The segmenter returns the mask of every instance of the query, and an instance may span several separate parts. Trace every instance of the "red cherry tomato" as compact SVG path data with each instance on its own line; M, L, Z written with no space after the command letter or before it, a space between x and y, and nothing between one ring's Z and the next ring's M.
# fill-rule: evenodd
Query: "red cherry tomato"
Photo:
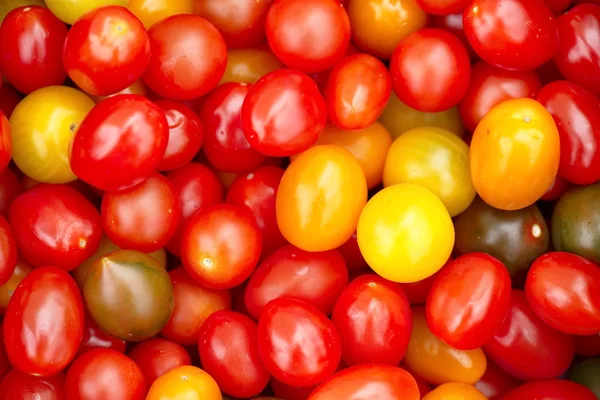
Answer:
M0 383L0 400L15 400L19 399L46 400L66 400L64 387L65 377L63 373L46 377L37 377L15 370L11 370Z
M346 263L349 272L357 272L363 270L368 269L368 266L361 253L358 244L357 240L356 231L344 244L337 249L343 257Z
M246 172L258 167L265 160L265 156L252 147L244 135L242 128L240 116L243 102L250 88L250 84L232 82L221 85L204 98L199 114L206 130L203 152L207 159L217 170L225 172Z
M11 159L12 153L12 143L11 128L8 120L4 114L0 111L0 172L4 171L8 165Z
M270 376L263 364L258 352L257 324L247 316L233 311L218 311L209 316L202 327L198 344L201 363L205 371L213 377L223 392L237 398L247 398L259 395L268 384Z
M509 309L511 292L511 279L507 269L499 260L484 253L470 253L457 258L446 265L443 270L439 272L428 295L426 303L426 313L427 323L432 333L454 348L462 350L471 350L481 347L491 339L503 323Z
M348 15L340 4L338 0L275 0L268 13L265 26L267 38L270 47L274 54L287 66L308 73L320 72L329 69L343 57L348 47L350 40L350 23Z
M558 24L552 13L542 0L473 0L463 12L463 20L464 30L468 40L475 52L487 63L503 68L525 71L540 67L552 58L558 49L559 41L557 28Z
M191 365L190 355L185 348L178 344L165 339L153 338L135 345L128 353L128 356L137 364L145 378L146 388L149 389L152 384L156 379L175 368L186 365Z
M481 378L474 386L489 400L498 400L507 392L515 388L521 384L522 382L512 376L492 362L488 361L485 373Z
M95 348L102 348L111 349L119 352L124 353L126 349L126 341L112 337L102 331L91 317L86 314L85 318L85 322L82 340L77 353L80 354Z
M102 231L100 215L93 205L82 195L75 190L65 185L38 184L17 197L12 204L9 215L9 220L15 236L20 255L35 266L51 265L59 267L68 271L77 267L94 253L100 242Z
M269 73L260 78L249 90L243 104L241 114L242 127L248 141L255 149L264 154L277 157L290 156L301 152L307 149L315 143L327 120L327 111L326 104L314 80L304 73L290 69L281 69Z
M44 376L56 375L69 364L75 356L83 335L84 317L83 301L79 289L71 276L65 271L55 267L42 267L33 271L23 279L9 302L3 321L4 343L10 361L14 368L26 373Z
M520 386L510 391L500 398L500 400L589 400L594 400L598 398L587 388L576 383L564 380L551 380L549 381L543 381L531 382Z
M322 382L335 372L341 359L341 347L340 336L331 321L318 309L303 301L289 298L281 298L270 301L263 309L258 325L258 347L261 358L268 371L277 379L290 386L309 386Z
M445 30L434 28L425 28L410 35L399 44L392 55L390 67L393 89L398 98L409 106L420 111L431 112L438 112L446 110L458 104L465 94L469 86L470 66L469 56L462 42L455 36Z
M572 361L574 353L574 342L572 337L551 328L538 318L529 305L524 292L519 290L513 290L511 294L511 306L504 322L493 338L484 347L485 354L502 368L516 377L523 380L531 380L552 379L558 377L566 371Z
M203 18L193 15L180 14L169 17L153 25L148 31L151 47L151 57L150 64L143 77L144 82L157 94L166 99L179 100L189 100L201 97L217 86L225 71L227 56L227 50L223 38L215 26Z
M464 32L463 25L463 16L462 9L460 12L446 15L430 15L429 20L432 27L443 29L453 34L459 38L465 47L472 61L479 58L471 47Z
M12 276L17 262L17 246L15 236L11 227L6 219L2 216L0 216L0 286L5 284Z
M425 11L430 14L439 15L447 15L462 12L469 3L470 0L417 0L417 2L421 8Z
M570 187L570 183L565 179L557 175L554 181L550 187L547 191L541 198L541 200L548 201L553 201L559 199Z

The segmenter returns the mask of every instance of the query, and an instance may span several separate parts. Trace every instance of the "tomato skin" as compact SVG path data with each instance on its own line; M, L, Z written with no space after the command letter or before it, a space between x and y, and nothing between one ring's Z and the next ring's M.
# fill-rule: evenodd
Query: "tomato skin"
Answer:
M178 367L185 365L191 365L191 361L190 356L186 349L180 345L164 339L157 338L153 338L135 345L127 354L138 366L144 376L146 384L146 388L149 389L153 382L161 376L170 371Z
M40 267L30 273L23 279L9 302L3 321L4 344L10 361L14 368L26 373L44 376L53 375L63 370L74 358L83 335L84 313L82 298L76 283L65 271L55 267ZM46 301L50 298L55 301Z
M215 26L200 16L180 14L169 17L153 25L148 31L152 54L149 66L143 77L144 82L157 94L166 99L177 100L189 100L201 97L217 86L225 71L227 56L227 50L223 38ZM186 47L180 44L186 42Z
M498 400L507 392L519 386L522 382L512 376L492 362L488 360L487 367L485 373L474 386L490 400Z
M337 248L340 253L344 259L349 272L357 272L368 268L367 264L363 257L358 244L356 231L344 244Z
M573 1L574 0L544 0L544 2L549 9L556 15L560 15L562 13L572 5Z
M44 377L37 377L15 370L11 370L0 383L0 400L27 399L31 396L36 396L31 398L38 400L65 400L65 391L64 387L65 377L62 373L56 375Z
M16 289L25 276L29 274L29 273L35 268L21 258L19 258L11 276L6 283L0 286L0 316L4 315L9 302Z
M571 184L565 179L557 175L553 183L547 191L541 198L541 200L546 201L552 201L557 200L570 188Z
M487 400L487 397L482 394L482 393L472 386L464 383L456 382L451 382L439 386L425 396L422 400Z
M4 81L0 87L0 110L9 118L17 105L23 98L21 94L14 89L11 85Z
M146 29L148 29L157 22L172 16L180 14L193 14L194 9L193 4L193 0L129 0L126 5L128 9L140 19L144 25Z
M182 395L186 396L186 400L222 400L221 393L217 384L211 376L199 368L192 366L181 366L170 371L156 380L151 387L145 399L146 400L176 400L180 399Z
M103 332L90 316L86 312L84 330L82 340L78 350L78 355L96 348L104 348L117 351L121 353L125 353L126 347L126 342L122 340L113 337Z
M593 400L597 398L590 390L583 386L575 383L564 380L546 380L542 381L530 382L522 385L510 391L500 398L500 400L536 400L540 399L557 400Z
M247 316L233 311L217 311L207 318L202 327L198 344L201 362L205 371L213 377L223 392L237 398L247 398L259 395L268 385L270 375L264 366L258 352L257 324ZM222 351L225 344L226 350Z
M472 0L463 13L463 24L465 33L470 44L477 54L488 63L505 69L525 71L534 69L543 65L553 57L559 47L558 23L551 12L542 0ZM515 10L515 18L509 19L505 18L505 10Z
M290 69L280 69L269 73L258 80L250 89L246 95L241 112L241 122L244 134L252 147L265 155L277 157L289 156L302 152L315 143L327 120L327 107L316 83L307 75L299 71Z
M281 382L274 378L271 378L270 382L270 386L274 393L277 399L296 400L307 400L310 395L315 389L318 385L299 387L287 385Z
M11 227L5 217L0 216L0 286L4 285L12 276L17 263L17 246L15 236Z
M3 328L1 323L0 326L0 381L0 389L2 380L13 368L10 362L6 353L3 337Z
M283 67L283 65L270 50L261 48L244 48L240 49L228 49L228 55L226 69L220 84L231 82L248 83L252 84L268 73Z
M335 372L341 359L341 347L340 336L331 321L315 307L303 301L290 298L280 298L270 301L263 309L258 324L258 351L265 366L272 376L286 384L293 386L309 386L322 382Z
M430 14L437 15L446 15L453 14L461 12L465 9L468 4L470 0L444 0L440 1L430 0L417 0L417 2L421 8L425 11Z
M4 170L0 175L0 215L7 217L9 212L10 207L15 198L21 193L22 189L22 185L18 178L13 169L9 167Z

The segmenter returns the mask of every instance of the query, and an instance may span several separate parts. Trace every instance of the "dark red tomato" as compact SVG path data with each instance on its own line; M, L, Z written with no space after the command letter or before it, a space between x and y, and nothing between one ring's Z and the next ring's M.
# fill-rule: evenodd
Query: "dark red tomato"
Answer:
M573 1L574 0L543 0L546 5L554 14L559 15L572 5Z
M202 146L204 135L204 130L200 119L192 109L185 105L179 102L163 100L154 102L158 107L162 109L165 114L168 124L169 129L168 144L162 160L158 166L158 170L165 171L175 169L181 167L191 161L196 155Z
M554 60L560 72L567 80L580 85L600 96L600 47L597 43L600 39L600 4L582 4L576 6L558 18L558 30L560 38L560 45L555 55Z
M429 21L431 26L437 28L443 29L453 34L459 38L465 47L472 61L478 57L471 47L464 32L463 25L463 15L462 11L457 13L445 15L429 15Z
M73 171L80 179L99 189L106 191L115 191L130 187L146 179L157 167L161 161L167 147L169 131L167 120L162 110L145 97L138 95L119 95L103 100L92 109L80 125L73 140L70 164Z
M326 314L330 314L338 297L348 282L348 272L343 258L339 252L335 250L320 252L307 252L290 245L286 245L268 256L257 268L251 276L245 291L244 297L246 308L253 317L258 319L267 303L276 298L287 297L303 300Z
M150 42L143 23L128 9L118 6L107 6L98 8L86 13L73 24L68 33L64 45L63 60L64 68L75 84L88 93L97 96L104 96L113 94L125 89L141 78L150 63Z
M65 378L63 373L47 377L38 377L23 373L17 370L13 370L7 374L0 384L0 400L66 400L64 384Z
M83 302L79 289L71 276L63 270L55 267L42 267L33 271L23 279L9 302L3 322L4 342L9 359L14 368L26 373L44 376L53 375L63 370L74 358L82 338L84 325L84 313Z
M86 314L83 336L81 343L78 350L78 354L80 354L95 348L105 348L114 350L119 352L124 353L126 349L126 342L108 335L102 331L90 316Z
M191 277L204 286L217 289L226 289L234 287L240 284L250 277L256 266L262 250L262 236L254 218L250 211L243 207L226 204L220 204L203 208L189 219L183 233L180 253L182 262Z
M5 284L12 276L17 262L17 247L16 240L11 227L6 219L0 215L0 286Z
M594 263L580 256L565 252L552 252L539 257L532 265L528 273L525 288L525 292L530 305L533 310L545 323L562 332L578 335L588 335L600 333L600 267Z
M18 92L10 85L6 81L0 85L0 109L9 119L13 111L16 106L22 99L22 95Z
M415 379L406 370L394 366L375 364L365 364L346 369L336 374L318 387L310 396L308 400L326 400L337 399L370 400L380 397L389 400L417 400L421 398Z
M301 387L291 386L281 382L276 379L272 378L270 382L270 386L274 393L277 398L289 400L307 400L310 395L315 389L317 385Z
M413 33L400 42L392 55L390 67L393 89L398 98L409 106L420 111L429 112L441 112L458 104L465 94L469 86L470 66L470 59L465 47L457 37L445 30L434 28L426 28Z
M574 342L573 337L555 330L544 323L533 311L528 303L524 292L520 290L513 290L511 294L511 306L504 322L493 338L484 347L485 354L500 367L519 379L528 380L554 379L565 372L573 359L574 351Z
M4 19L0 28L0 69L9 82L18 90L23 93L28 94L42 87L57 85L62 85L67 76L62 64L63 46L67 33L67 28L65 24L53 15L51 11L43 7L31 6L17 8L10 12Z
M222 392L237 398L247 398L259 395L266 387L269 382L270 375L263 364L258 351L257 324L247 316L233 311L217 311L206 320L202 327L198 344L200 358L203 369L214 378Z
M426 303L426 314L427 324L433 334L454 348L462 350L469 350L481 347L491 339L504 321L510 306L511 288L511 279L507 269L499 260L485 253L470 253L457 258L446 265L437 276L429 292Z
M224 193L223 187L219 179L213 171L207 167L198 163L190 162L184 166L168 173L167 177L171 182L176 190L181 206L182 220L175 234L167 246L168 251L177 256L180 254L181 238L184 226L188 219L199 210L204 207L221 203L224 197Z
M168 340L157 338L153 338L135 345L127 354L138 366L144 376L147 390L156 379L175 368L186 365L191 365L191 361L189 353L183 346Z
M482 61L474 65L472 69L471 79L468 90L460 104L459 109L464 125L469 131L473 132L480 121L493 107L505 100L520 98L534 98L542 86L535 71L511 71L493 66Z
M572 382L564 380L551 380L545 381L530 382L522 385L510 391L500 398L500 400L597 400L596 396L585 386Z
M249 89L243 104L241 114L241 122L244 133L251 146L263 154L276 157L290 156L306 150L316 142L327 121L327 111L326 104L314 80L304 73L290 69L281 69L268 73L261 78Z
M85 197L75 190L65 185L39 184L19 195L14 201L9 211L9 221L14 233L20 255L36 267L47 265L57 266L68 271L77 267L94 253L98 246L102 235L102 226L99 213L95 208Z
M338 0L275 0L268 13L265 26L267 38L270 47L274 54L287 66L308 73L312 73L327 70L337 63L344 55L350 42L350 23L348 15L340 4Z
M65 388L68 400L143 400L146 393L146 383L143 373L135 362L121 353L110 349L93 349L77 357L67 372L65 383Z
M455 14L463 11L469 3L470 0L417 0L419 7L425 11L430 14L437 15L446 15Z
M485 373L481 378L474 386L489 400L498 400L507 392L515 388L521 384L521 381L515 378L490 361L488 361Z
M570 183L565 179L557 175L554 181L550 187L547 191L541 198L541 200L548 201L553 201L559 199L570 187Z
M595 335L581 336L578 335L574 337L575 339L575 353L582 356L591 357L600 356L600 335L596 334Z
M408 345L412 329L412 323L410 305L400 284L391 282L373 274L367 274L359 277L352 281L342 292L335 304L332 315L332 321L341 335L343 360L349 366L368 363L375 363L397 365L403 357Z
M132 249L148 253L156 251L164 247L174 235L181 219L181 207L176 188L168 179L158 173L153 173L149 178L133 187L116 192L106 193L103 198L101 208L101 213L104 231L111 241L120 247L126 249Z
M391 94L391 78L385 65L376 58L367 54L354 54L343 59L333 68L329 74L324 94L328 109L329 120L335 124L345 129L352 130L362 129L376 122L386 106Z
M543 87L537 96L537 100L548 110L553 117L560 135L560 161L558 174L573 183L580 185L587 185L600 181L600 112L600 98L596 96L590 91L577 84L562 80L553 82Z
M189 100L201 97L217 86L225 71L227 56L227 49L223 38L215 26L203 18L195 15L179 14L162 20L152 26L148 31L150 39L152 57L148 68L143 77L144 82L156 93L165 99L180 100Z
M12 366L9 361L8 357L6 353L3 337L3 331L2 324L0 324L0 383L5 375L9 373L12 369Z
M473 0L463 12L463 24L465 33L469 42L474 50L482 59L488 63L501 68L526 71L535 69L543 65L553 57L558 49L559 41L556 19L542 0ZM507 18L508 12L512 17Z
M355 232L346 243L345 243L337 249L343 257L346 263L349 272L357 272L363 270L368 269L368 266L362 255L358 246L357 237Z
M258 167L265 160L265 156L253 148L246 138L242 129L240 114L244 100L250 88L250 84L244 83L230 82L219 86L206 97L201 105L199 114L206 130L203 152L207 159L217 170L225 172L246 172Z
M280 298L271 301L264 308L258 324L258 349L264 364L273 377L291 386L310 386L322 382L335 372L341 359L341 343L340 336L333 324L321 311L304 301L288 298Z
M12 153L12 145L11 128L8 120L6 116L0 111L0 172L4 171L8 165L11 159Z

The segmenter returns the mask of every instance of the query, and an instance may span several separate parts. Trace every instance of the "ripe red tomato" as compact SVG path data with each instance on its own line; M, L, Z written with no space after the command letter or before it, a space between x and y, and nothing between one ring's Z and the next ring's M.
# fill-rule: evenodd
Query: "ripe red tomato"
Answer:
M11 128L8 120L4 114L0 110L0 172L4 171L8 165L11 159L12 153L12 143Z
M15 370L11 370L0 383L0 400L30 399L41 400L66 400L64 387L65 377L62 373L56 375L45 377L38 377Z
M6 219L0 215L0 286L4 285L12 276L17 262L17 246L15 236L11 227Z
M95 348L105 348L114 350L124 354L126 347L126 342L122 340L113 337L103 332L92 318L86 312L85 318L85 322L82 340L77 353L80 354Z
M169 17L153 25L148 31L151 47L151 57L150 64L143 77L144 82L157 94L166 99L179 100L191 100L202 96L217 86L225 71L227 56L226 44L216 27L203 18L193 15L180 14Z
M488 361L485 373L481 378L474 386L477 389L490 400L498 400L507 392L519 386L522 382L512 376L492 362Z
M417 0L417 2L421 8L425 11L430 14L439 15L446 15L458 13L463 11L468 4L470 0Z
M532 70L541 66L551 59L555 54L559 45L557 22L552 13L542 0L472 0L464 11L463 18L464 31L471 46L480 57L488 63L502 68L525 71Z
M65 271L55 267L42 267L33 271L23 279L9 302L3 322L4 342L9 359L14 368L26 373L44 376L54 375L63 370L74 358L83 335L84 319L83 301L79 289L71 276Z
M322 382L335 372L341 359L341 345L340 336L333 324L322 312L304 301L288 298L280 298L271 301L263 309L258 325L258 349L264 364L273 377L291 386L309 386Z
M500 400L527 400L550 399L555 400L594 400L598 398L586 387L576 383L564 380L549 380L545 381L529 382L514 389L502 396Z
M165 339L153 338L135 345L127 354L138 366L144 376L146 384L146 389L150 388L153 382L161 376L175 368L185 365L191 365L191 361L189 353L185 348L178 344Z
M470 68L470 61L469 56L462 42L454 35L444 30L435 28L425 28L410 35L400 43L392 55L390 67L393 89L398 98L409 106L420 111L431 112L440 112L448 109L458 104L465 94L469 86ZM435 81L435 85L430 84Z
M21 193L22 189L22 185L18 178L13 169L9 167L3 171L0 175L0 215L7 216L9 212L10 207L17 196Z
M249 89L243 104L241 114L242 127L245 135L251 146L260 152L269 156L282 157L297 154L307 149L315 143L325 126L327 119L327 111L326 104L314 80L304 73L290 69L279 69L263 76Z
M77 267L95 252L100 242L102 231L100 215L93 205L82 195L75 190L65 185L38 184L17 197L10 208L9 220L15 236L20 255L35 266L53 265L69 271Z

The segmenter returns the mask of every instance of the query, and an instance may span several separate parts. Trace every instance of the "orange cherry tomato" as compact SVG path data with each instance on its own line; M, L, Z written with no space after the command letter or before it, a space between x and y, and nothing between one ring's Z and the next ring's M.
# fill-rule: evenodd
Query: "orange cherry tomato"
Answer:
M487 398L478 390L474 387L468 384L456 382L452 382L441 385L425 396L422 400L487 400Z
M193 7L193 0L129 0L127 7L131 12L139 18L147 29L148 29L155 23L168 17L179 14L192 14L194 10Z
M220 83L233 82L255 83L260 78L268 73L283 67L283 65L270 50L255 48L249 48L245 49L232 49L228 51L228 56L225 73Z
M171 370L154 381L145 399L146 400L222 400L221 393L217 384L209 374L199 368L192 366L181 366Z
M494 107L479 123L473 135L470 151L470 164L471 176L477 192L484 201L493 207L504 210L515 210L527 207L542 197L553 183L557 173L560 155L560 147L558 130L550 113L537 101L527 98L522 98L505 101Z

